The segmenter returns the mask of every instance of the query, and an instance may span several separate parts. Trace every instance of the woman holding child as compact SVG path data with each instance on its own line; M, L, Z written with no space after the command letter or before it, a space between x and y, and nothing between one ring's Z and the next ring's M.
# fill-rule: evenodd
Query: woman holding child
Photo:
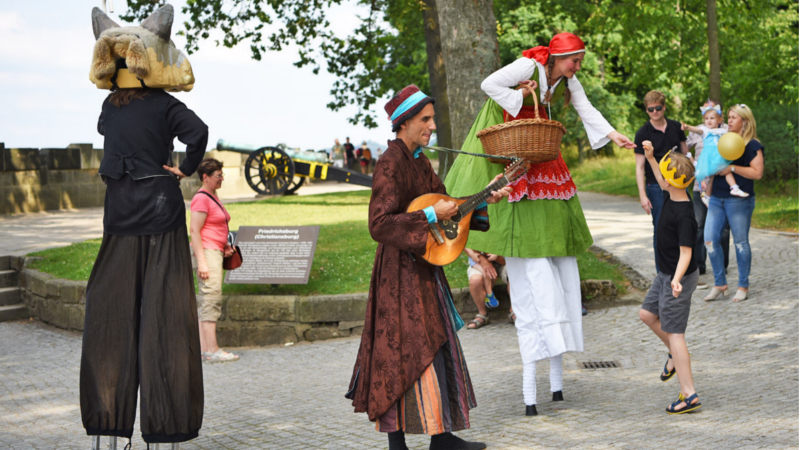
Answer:
M494 221L489 232L471 234L467 245L470 249L505 256L511 291L511 299L524 367L523 386L526 415L536 415L535 367L538 360L550 359L551 387L554 401L562 400L562 353L583 351L580 284L576 255L586 250L593 243L570 173L561 156L553 161L531 165L526 175L512 184L513 190L508 201L488 206ZM482 129L508 121L535 117L535 107L527 89L513 90L523 84L533 87L540 100L539 115L548 118L546 106L563 97L566 104L572 103L580 116L593 149L597 149L612 141L621 147L632 148L636 145L628 138L617 132L591 104L575 74L580 70L585 53L584 42L572 33L561 33L553 37L548 47L540 46L524 51L521 58L489 76L480 86L490 98L483 106L462 147L466 151L483 154L483 147L475 134ZM483 158L457 158L445 182L449 193L456 197L474 194L484 187L503 168Z
M733 235L739 275L738 280L738 288L733 301L740 301L748 298L749 278L751 259L751 253L749 241L749 231L755 203L754 181L763 177L764 163L764 147L757 139L756 122L751 109L742 103L728 109L728 130L741 135L745 143L745 149L743 155L717 174L711 184L711 193L704 232L704 236L714 275L714 287L705 300L709 301L726 296L728 287L725 273L724 258L720 241L720 236L725 226L729 225ZM747 197L737 196L725 177L732 173L736 185Z

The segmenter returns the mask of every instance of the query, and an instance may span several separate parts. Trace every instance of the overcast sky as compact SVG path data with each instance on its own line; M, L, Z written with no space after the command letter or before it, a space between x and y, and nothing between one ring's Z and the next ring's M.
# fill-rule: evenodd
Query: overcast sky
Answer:
M88 77L94 40L90 19L92 6L102 7L102 0L56 0L18 1L2 0L0 4L0 140L7 147L65 147L71 143L91 143L101 149L104 139L96 132L96 124L102 102L109 91L98 90ZM287 144L293 147L321 149L331 147L335 138L350 136L353 141L371 140L383 144L393 136L383 110L378 115L379 129L370 130L346 122L355 110L329 111L325 105L333 99L329 93L334 77L321 70L319 75L314 75L309 68L298 69L291 64L298 58L294 49L266 53L260 61L251 60L248 45L231 49L216 47L213 41L203 41L199 52L189 56L196 80L193 92L173 94L197 113L209 127L209 148L219 139L261 145ZM357 26L359 20L355 15L367 12L350 3L330 10L331 25L338 34L344 35ZM126 0L113 0L114 12L108 15L120 25L126 25L118 16L127 10ZM185 17L179 12L185 0L170 1L177 11L173 31L180 29ZM173 36L176 45L182 49L186 38ZM176 149L184 148L176 139ZM381 109L385 101L378 101Z

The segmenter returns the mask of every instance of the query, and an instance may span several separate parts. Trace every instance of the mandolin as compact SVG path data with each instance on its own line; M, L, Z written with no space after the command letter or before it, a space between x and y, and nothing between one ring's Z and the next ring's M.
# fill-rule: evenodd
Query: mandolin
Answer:
M452 201L458 205L458 212L449 219L441 220L436 223L429 224L429 231L426 249L423 259L433 265L442 266L452 263L462 252L466 246L472 214L476 208L492 195L492 191L496 191L515 181L527 171L529 163L521 159L514 162L507 167L502 177L474 195L464 198L453 198L443 194L426 194L413 199L406 212L415 212L436 204L439 200Z

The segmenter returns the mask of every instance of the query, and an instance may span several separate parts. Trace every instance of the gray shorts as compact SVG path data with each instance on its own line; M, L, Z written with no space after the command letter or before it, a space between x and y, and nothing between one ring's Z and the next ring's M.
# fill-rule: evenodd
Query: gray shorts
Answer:
M641 308L659 317L662 331L667 333L684 334L687 326L690 310L692 296L697 286L699 275L699 269L685 276L681 279L682 291L677 298L673 296L671 284L672 276L659 272L646 296Z

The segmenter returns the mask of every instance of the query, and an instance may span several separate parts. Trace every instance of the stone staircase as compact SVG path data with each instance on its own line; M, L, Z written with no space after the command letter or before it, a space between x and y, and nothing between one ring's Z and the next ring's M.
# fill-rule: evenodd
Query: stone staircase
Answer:
M19 286L19 272L16 268L12 266L12 260L16 261L19 258L8 256L0 256L0 322L30 318L29 311L22 298L22 290Z

